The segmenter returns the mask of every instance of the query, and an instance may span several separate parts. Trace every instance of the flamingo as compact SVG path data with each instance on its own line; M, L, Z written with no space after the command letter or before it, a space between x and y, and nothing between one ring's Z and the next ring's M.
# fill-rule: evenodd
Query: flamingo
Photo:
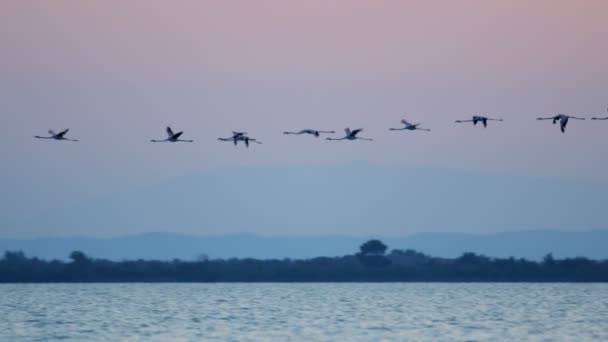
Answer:
M553 124L556 124L559 120L561 132L564 133L569 119L585 120L585 118L581 118L568 115L564 114L558 114L552 117L542 118L540 117L536 119L539 120L552 120Z
M174 133L172 129L168 126L166 129L167 135L168 133L168 138L167 138L163 140L156 140L152 139L151 142L188 142L190 143L194 141L192 140L182 140L178 138L183 134L183 131L178 132Z
M595 117L591 118L591 120L608 120L608 116L606 117L601 118ZM608 112L608 109L607 110Z
M56 140L71 141L76 142L79 140L65 138L65 135L69 132L69 128L61 132L57 133L56 134L53 130L49 130L48 133L52 136L45 137L39 136L35 136L35 138L42 139L51 139Z
M487 127L487 122L490 121L503 121L503 119L499 118L501 119L490 118L482 116L473 116L471 120L458 120L454 121L457 123L472 122L475 126L478 122L482 122L484 128Z
M218 140L223 141L232 141L236 147L236 144L237 146L239 141L243 141L245 143L246 147L249 147L251 141L252 142L259 144L263 144L256 139L251 138L246 135L248 133L244 132L234 132L233 130L233 136L229 138L218 138Z
M228 138L218 138L218 140L223 141L233 141L234 145L236 146L238 142L239 140L240 142L240 137L244 136L248 133L244 132L238 132L232 131L233 135L232 137Z
M335 133L335 131L322 131L310 129L304 129L297 132L291 132L287 131L282 134L289 135L294 135L309 134L313 135L317 138L319 137L321 133Z
M359 137L358 138L357 134L364 130L362 129L356 129L351 131L350 128L345 128L345 133L346 133L345 137L341 138L331 138L329 137L325 139L328 140L336 141L343 140L360 140L371 141L374 139L370 139Z
M402 119L401 122L406 126L402 128L390 128L388 129L392 131L405 130L415 130L430 131L430 129L418 128L418 126L422 123L412 124L407 121L408 120Z

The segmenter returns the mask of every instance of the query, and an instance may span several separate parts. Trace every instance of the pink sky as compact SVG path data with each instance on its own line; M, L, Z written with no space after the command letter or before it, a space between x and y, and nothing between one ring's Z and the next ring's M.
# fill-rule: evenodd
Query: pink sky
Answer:
M72 189L74 195L120 191L208 168L248 165L321 164L361 161L517 175L585 178L608 181L608 159L605 151L608 122L572 122L566 135L550 123L533 120L538 116L561 112L584 116L607 115L608 95L607 1L119 1L44 1L10 0L0 2L0 125L11 128L0 136L0 154L3 158L2 185L43 191L49 196L60 189ZM330 144L316 140L283 137L281 131L308 128L341 130L345 127L364 127L374 143ZM193 146L150 146L148 139L162 137L167 123L186 131L185 136L197 140ZM215 141L233 130L246 130L266 143L246 151ZM64 127L71 127L73 136L83 141L76 145L41 144L31 136ZM475 113L504 117L505 121L485 129L454 125L453 120L469 117ZM404 117L421 122L434 131L393 134L386 131Z
M20 136L30 136L51 127L70 127L88 136L100 153L115 156L118 145L101 139L109 130L122 139L138 141L160 132L169 123L186 128L199 140L209 138L207 164L220 165L230 161L217 154L213 139L233 129L248 129L270 142L284 141L275 133L301 127L340 129L348 125L366 127L376 138L387 134L383 131L404 116L436 129L431 138L412 137L423 152L409 154L408 161L458 167L464 166L449 157L480 142L478 136L483 134L490 151L500 151L505 164L525 171L530 163L539 162L538 171L556 168L555 157L565 158L568 165L585 163L583 174L606 174L607 160L593 158L607 130L601 125L575 122L564 137L552 126L531 121L535 116L564 112L582 116L601 115L608 104L608 44L604 43L608 34L605 16L608 6L606 1L211 1L51 1L5 1L0 4L0 63L3 123L19 127L4 137L13 141ZM321 160L377 159L394 161L396 139L390 136L372 146L360 147L350 155L341 148L332 153L332 147L315 157ZM501 116L507 120L499 129L485 132L452 125L453 121L477 113ZM251 161L284 161L280 146L266 146ZM562 142L565 155L555 156L545 149ZM463 163L482 167L485 161L472 156ZM310 146L297 141L293 147L303 154ZM588 151L587 160L574 151ZM521 163L509 158L510 154L523 158ZM540 150L550 157L538 160Z
M604 81L606 77L605 65L608 49L605 43L607 2L603 1L336 1L123 1L86 2L75 1L4 1L2 5L2 70L48 73L63 71L120 74L113 77L175 77L182 74L202 76L211 73L218 77L300 79L339 78L354 79L413 79L425 81L468 78L490 81Z

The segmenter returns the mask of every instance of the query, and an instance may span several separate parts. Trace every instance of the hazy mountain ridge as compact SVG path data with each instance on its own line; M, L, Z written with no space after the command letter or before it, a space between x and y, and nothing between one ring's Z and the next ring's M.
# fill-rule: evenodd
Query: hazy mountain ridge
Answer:
M80 250L93 257L115 260L128 259L154 259L165 260L177 258L187 260L192 260L203 254L213 258L249 257L262 259L269 258L310 258L318 256L340 256L354 253L367 238L348 236L267 236L248 234L235 234L211 236L184 235L169 233L148 233L105 239L86 237L19 239L0 239L0 251L24 251L27 255L48 259L66 259L71 251ZM552 253L557 257L568 257L583 256L594 259L608 259L608 231L565 232L543 231L522 231L484 234L454 233L422 233L401 237L378 237L392 249L412 249L431 255L443 257L456 257L465 252L472 252L493 257L520 257L538 260L548 253Z
M548 230L552 231L607 230L602 205L608 201L608 184L580 179L544 178L473 173L447 169L399 167L361 162L328 166L282 166L211 169L165 180L157 183L56 208L47 203L43 209L7 210L7 215L0 215L0 226L5 227L3 236L78 236L117 236L137 234L153 231L186 234L220 235L246 232L272 236L293 234L355 236L402 236L409 233L446 231L453 232L503 232L516 230Z

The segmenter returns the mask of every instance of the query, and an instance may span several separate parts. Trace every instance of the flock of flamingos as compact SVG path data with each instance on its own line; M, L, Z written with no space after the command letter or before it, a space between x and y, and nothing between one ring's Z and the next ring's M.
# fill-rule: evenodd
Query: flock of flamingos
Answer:
M239 142L243 142L248 148L251 143L262 144L259 140L249 137L246 132L233 132L231 137L225 138L217 138L221 141L232 142L236 146ZM586 119L564 114L558 114L551 117L540 117L536 120L552 120L553 124L557 124L559 121L561 131L563 134L570 119L583 120ZM336 141L343 140L361 140L372 141L372 139L364 138L357 135L364 129L355 129L345 128L345 137L339 138L326 137L326 140ZM159 140L153 139L150 142L193 142L193 140L186 140L180 139L184 131L174 132L169 126L166 128L167 138ZM58 133L48 130L50 136L35 136L35 138L65 141L79 141L74 139L70 139L65 137L69 130L68 128ZM474 116L468 120L457 120L456 123L461 123L472 122L474 126L482 122L483 128L487 127L488 121L503 121L503 119L490 118L483 116ZM289 135L298 135L307 134L312 135L318 138L322 134L332 134L336 131L325 131L309 129L303 129L303 130L291 132L287 131L282 134ZM411 131L415 130L430 131L430 129L420 128L420 123L413 124L404 119L401 121L404 126L400 128L388 128L392 131L407 130ZM592 117L591 120L608 120L608 117Z

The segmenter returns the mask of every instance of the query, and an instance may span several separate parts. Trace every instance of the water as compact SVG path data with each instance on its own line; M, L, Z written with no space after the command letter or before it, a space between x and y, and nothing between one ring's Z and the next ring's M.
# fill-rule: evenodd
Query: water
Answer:
M124 340L246 340L369 341L373 340L418 341L469 341L473 340L512 341L532 340L539 341L573 340L582 341L608 341L608 284L414 284L92 284L0 285L0 341L30 341L59 339L97 341Z

